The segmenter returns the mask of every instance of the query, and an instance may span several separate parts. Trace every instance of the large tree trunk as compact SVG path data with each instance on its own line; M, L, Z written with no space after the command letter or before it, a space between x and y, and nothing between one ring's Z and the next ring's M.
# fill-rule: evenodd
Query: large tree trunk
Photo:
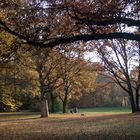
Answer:
M131 109L132 109L132 113L138 112L137 111L136 106L134 98L133 90L131 85L129 76L126 77L128 84L128 89L129 93L128 91L130 101Z
M137 83L136 94L135 98L136 102L136 107L137 111L140 111L139 102L139 98L140 84L140 40L139 43L139 51L138 52L139 56L138 60L139 58L138 62L139 61L138 71L138 75L137 79L138 79ZM140 27L139 30L140 32Z
M45 99L41 101L41 117L49 117L48 103L47 99Z
M140 111L139 102L139 90L137 90L136 93L136 110L139 111Z
M132 93L129 93L130 105L131 105L132 113L138 112L137 111L135 103L134 98L134 97Z
M46 92L45 86L42 81L42 84L40 81L40 85L41 99L41 117L49 117L49 113L48 104L47 98L45 94Z

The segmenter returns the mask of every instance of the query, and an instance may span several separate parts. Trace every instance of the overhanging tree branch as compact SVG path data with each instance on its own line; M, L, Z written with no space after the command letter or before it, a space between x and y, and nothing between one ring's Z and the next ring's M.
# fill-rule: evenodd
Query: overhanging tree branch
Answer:
M21 34L9 28L4 22L0 20L0 26L2 26L4 30L13 35L19 38L20 39L22 39L26 41L26 43L31 44L29 45L44 47L44 48L47 47L54 47L54 46L68 43L72 43L77 41L81 41L85 42L93 40L110 39L126 39L131 40L140 41L140 35L138 34L129 33L121 32L108 33L94 34L86 34L78 35L67 37L63 37L55 38L49 41L37 41L31 38L28 38L28 37Z
M111 33L105 34L107 33L101 34L90 34L78 35L70 37L62 37L55 39L52 41L45 44L44 45L52 47L56 45L64 44L67 43L71 43L77 41L81 41L86 42L92 40L108 39L122 39L120 38L125 39L139 41L140 41L140 35L136 34L128 33L119 33L115 32L117 33Z

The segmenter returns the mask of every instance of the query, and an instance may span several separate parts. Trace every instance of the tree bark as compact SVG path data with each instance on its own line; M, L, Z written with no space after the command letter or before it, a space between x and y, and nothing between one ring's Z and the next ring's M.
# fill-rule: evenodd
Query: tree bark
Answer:
M40 82L40 86L41 98L41 117L49 117L49 114L48 103L45 93L46 93L45 84L44 86L43 82Z
M139 102L139 90L137 90L136 93L136 110L139 111L140 111Z
M133 91L131 85L130 81L129 83L128 81L128 89L129 93L128 93L130 101L131 109L132 109L132 113L135 113L137 111L136 108L134 97Z
M138 73L138 82L136 90L136 98L135 96L136 100L136 107L137 111L140 111L139 102L139 98L140 84L140 40L138 44L139 44L139 53L138 51L139 56L139 60ZM139 26L139 30L140 32L140 28Z
M133 90L132 87L128 73L128 67L127 69L127 73L126 77L127 81L128 89L129 92L128 93L130 101L131 109L132 109L132 113L138 112L137 111L136 106L134 98Z
M129 93L130 105L131 105L132 113L138 112L137 111L135 104L133 93Z
M66 113L67 111L67 102L68 98L67 100L68 96L68 87L67 85L64 89L65 92L65 96L63 102L63 113Z
M48 103L47 99L45 99L41 101L41 117L49 117Z
M66 113L67 111L67 107L66 109L67 103L66 101L63 101L63 113Z

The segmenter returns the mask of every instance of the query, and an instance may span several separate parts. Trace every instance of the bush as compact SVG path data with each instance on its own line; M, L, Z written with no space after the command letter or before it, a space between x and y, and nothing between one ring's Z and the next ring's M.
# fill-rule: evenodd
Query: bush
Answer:
M16 111L21 107L22 103L18 101L15 101L15 100L8 96L4 96L1 102L1 109L0 107L1 111Z
M22 103L14 99L14 98L11 93L7 90L3 89L5 88L0 87L0 111L17 111L22 105Z
M62 111L63 105L61 100L57 97L57 98L54 99L54 112L58 112ZM51 110L51 102L50 100L49 107L50 112Z

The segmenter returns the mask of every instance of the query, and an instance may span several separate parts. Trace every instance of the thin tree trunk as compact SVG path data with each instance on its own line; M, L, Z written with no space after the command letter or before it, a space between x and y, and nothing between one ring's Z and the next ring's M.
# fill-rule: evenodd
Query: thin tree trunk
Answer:
M63 113L66 113L67 111L67 104L68 92L68 88L66 86L64 90L65 92L65 97L63 103Z
M67 107L66 109L67 103L67 101L63 101L63 113L66 113L67 111Z

